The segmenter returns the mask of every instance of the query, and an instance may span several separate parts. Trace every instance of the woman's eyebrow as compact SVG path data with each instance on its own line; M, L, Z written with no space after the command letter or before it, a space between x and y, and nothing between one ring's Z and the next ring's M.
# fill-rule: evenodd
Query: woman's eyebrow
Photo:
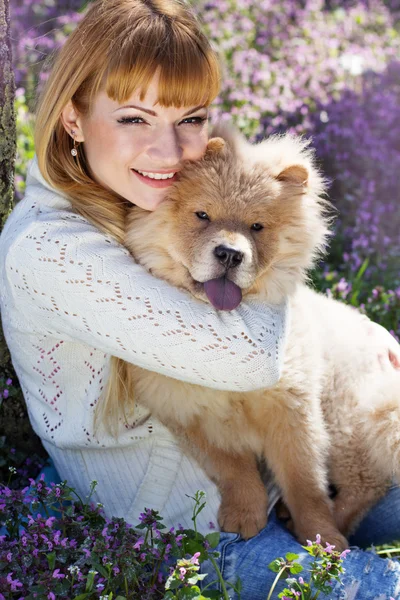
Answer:
M123 109L130 108L138 109L139 110L148 113L149 115L157 117L157 113L149 109L142 107L134 105L126 105L119 108L112 112L116 112ZM206 105L200 105L184 113L182 116L187 116L201 109L206 107Z

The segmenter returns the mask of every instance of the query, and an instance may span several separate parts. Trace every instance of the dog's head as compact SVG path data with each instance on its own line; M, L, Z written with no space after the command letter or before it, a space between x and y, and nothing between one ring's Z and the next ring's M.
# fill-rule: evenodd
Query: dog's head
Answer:
M290 294L298 283L305 280L307 272L325 246L328 234L327 202L323 197L325 183L315 165L314 153L309 149L309 142L289 135L275 136L253 146L231 129L218 128L219 136L210 138L205 156L201 160L187 163L179 176L179 180L169 188L167 199L152 213L134 207L128 216L126 244L136 259L156 275L188 290L197 297L210 302L218 309L229 310L236 308L245 294L257 294L269 302L280 302L285 295Z

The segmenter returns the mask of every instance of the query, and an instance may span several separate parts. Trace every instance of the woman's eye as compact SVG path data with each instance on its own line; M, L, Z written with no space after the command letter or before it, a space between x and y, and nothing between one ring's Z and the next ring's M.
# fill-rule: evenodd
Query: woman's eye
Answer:
M259 231L263 229L264 228L262 224L258 223L255 223L251 225L251 230L255 231Z
M210 220L207 214L208 213L206 213L202 211L199 211L194 214L200 219L203 220Z
M208 121L208 117L190 117L186 119L185 120L181 122L191 125L201 125L206 121ZM191 121L190 123L187 121Z
M144 120L140 117L122 117L121 119L117 120L118 123L125 124L138 124L137 122L139 121L144 122Z

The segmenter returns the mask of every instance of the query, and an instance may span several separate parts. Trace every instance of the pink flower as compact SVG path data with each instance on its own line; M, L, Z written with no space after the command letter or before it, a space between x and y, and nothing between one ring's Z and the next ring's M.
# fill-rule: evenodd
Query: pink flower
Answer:
M340 559L342 559L342 560L346 558L347 554L351 552L350 548L345 550L340 554Z
M48 600L56 600L56 598L53 592L49 592L48 597L47 595Z
M332 545L328 543L326 543L326 546L325 551L328 553L333 553L331 552L335 549L335 545Z
M190 560L191 563L195 565L197 565L199 564L198 557L199 557L201 553L200 552L196 552Z
M316 537L316 543L319 544L321 543L321 538L320 534L317 534Z
M180 567L180 570L179 568L180 573L179 577L182 581L183 580L186 573L187 572L185 568L184 567Z

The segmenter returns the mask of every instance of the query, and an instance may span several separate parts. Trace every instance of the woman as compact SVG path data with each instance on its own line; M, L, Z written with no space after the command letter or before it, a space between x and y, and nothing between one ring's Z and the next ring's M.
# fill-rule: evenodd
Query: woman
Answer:
M139 406L129 411L129 397L133 397L127 362L177 378L218 389L247 390L271 386L279 379L287 321L287 307L245 303L233 314L218 313L143 271L122 245L126 209L132 204L155 211L186 160L198 160L204 153L208 137L207 109L219 90L220 74L217 57L185 3L174 0L102 0L94 3L60 52L38 104L35 135L36 157L29 170L25 199L18 204L6 224L0 240L1 266L0 272L1 304L4 331L33 425L60 474L83 495L88 493L91 480L99 482L94 499L103 503L107 515L121 516L134 524L145 506L159 509L166 524L191 526L192 501L186 497L201 488L207 492L207 507L199 516L198 527L205 533L217 514L219 498L217 490L192 459L183 455L171 434ZM243 599L264 598L273 578L264 565L281 553L301 549L293 537L272 518L266 529L247 543L232 534L222 535L221 548L226 578L242 577ZM349 561L348 576L362 573L362 566L371 560L377 572L388 570L385 561L358 551ZM400 581L400 571L395 567L387 576L379 592L391 594ZM255 564L253 553L262 558L262 568L255 574L246 566L244 576L240 565ZM365 574L357 598L367 598L365 590L377 589ZM246 361L248 344L244 334L253 340L258 348L251 361ZM374 521L376 543L384 538L378 520Z

